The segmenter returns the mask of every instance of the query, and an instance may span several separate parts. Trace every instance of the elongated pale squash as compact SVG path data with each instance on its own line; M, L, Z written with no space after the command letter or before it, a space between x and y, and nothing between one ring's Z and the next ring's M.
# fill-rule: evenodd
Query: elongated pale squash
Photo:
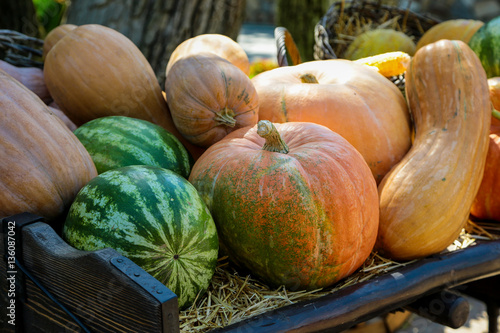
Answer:
M459 235L468 219L471 206L482 179L488 146L488 138L491 119L491 106L486 75L480 61L473 51L462 41L441 40L423 47L414 56L406 73L406 94L415 125L415 137L412 147L405 157L387 174L379 185L380 209L380 223L377 247L385 256L398 260L408 260L435 254L447 248Z

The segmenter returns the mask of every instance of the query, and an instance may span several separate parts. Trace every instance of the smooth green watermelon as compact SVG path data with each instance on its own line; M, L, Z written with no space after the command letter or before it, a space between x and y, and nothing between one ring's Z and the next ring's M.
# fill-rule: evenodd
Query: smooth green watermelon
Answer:
M476 54L480 60L486 72L488 78L500 76L500 16L499 16L486 23L479 29L476 32L469 41L468 45Z
M186 179L189 175L193 160L189 152L175 136L163 128L148 121L124 116L109 116L95 119L84 124L75 130L74 133L82 143L90 154L99 173L125 166L134 165L151 165L165 168L178 173Z
M208 287L215 270L219 246L217 232L213 219L197 191L187 180L174 172L166 169L150 166L129 166L104 172L92 180L81 189L70 208L63 230L63 236L68 243L77 249L91 251L110 247L129 258L177 294L180 308L184 308L192 304L198 293L203 293Z

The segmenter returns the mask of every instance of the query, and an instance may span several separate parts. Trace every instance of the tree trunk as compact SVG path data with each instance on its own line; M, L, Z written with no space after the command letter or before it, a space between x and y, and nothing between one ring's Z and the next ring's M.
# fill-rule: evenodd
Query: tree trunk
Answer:
M0 0L0 29L14 30L28 36L35 37L39 37L39 27L34 6L32 0Z
M72 0L67 12L67 23L79 25L93 23L104 25L117 30L132 40L144 54L150 63L162 87L164 86L166 64L175 48L182 42L187 39L201 34L214 33L226 35L235 40L243 23L246 0L200 0L192 1L166 0Z
M277 25L284 27L290 32L296 44L303 62L313 60L314 36L314 29L316 25L326 12L328 5L331 1L325 0L278 0L277 19Z

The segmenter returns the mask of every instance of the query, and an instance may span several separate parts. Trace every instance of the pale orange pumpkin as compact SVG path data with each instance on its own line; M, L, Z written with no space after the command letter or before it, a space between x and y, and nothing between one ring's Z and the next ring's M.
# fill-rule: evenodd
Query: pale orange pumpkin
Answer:
M7 216L24 212L30 212L45 217L48 222L61 218L70 206L79 190L89 181L97 176L96 168L88 152L73 133L62 122L37 96L0 69L0 116L2 120L0 124L0 149L2 153L0 168L0 216Z
M199 53L184 57L176 61L170 70L166 78L165 85L166 100L170 108L175 125L179 132L191 143L206 148L225 137L228 133L243 127L256 125L258 118L259 105L257 93L249 77L229 61L211 53Z
M227 60L240 69L247 75L249 75L250 67L248 56L243 48L238 43L227 36L219 34L202 34L186 40L177 46L171 55L167 64L166 71L167 75L174 63L178 60L190 55L207 52L217 55Z
M45 38L42 51L43 51L43 58L45 59L48 53L53 46L69 32L77 27L77 25L71 24L61 24L50 31Z
M307 62L294 66L277 68L257 75L252 80L259 96L259 119L269 120L276 123L291 122L311 122L323 125L338 133L348 140L364 157L378 183L391 168L404 156L411 146L411 126L410 117L404 97L395 84L371 68L348 60L337 59Z

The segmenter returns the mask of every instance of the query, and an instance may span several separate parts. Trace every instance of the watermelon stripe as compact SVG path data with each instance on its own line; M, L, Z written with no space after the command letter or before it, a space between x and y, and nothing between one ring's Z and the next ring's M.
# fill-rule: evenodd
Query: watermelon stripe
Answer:
M481 61L488 78L500 76L500 17L497 17L484 24L481 28L479 28L469 41L468 45L476 54Z
M162 168L147 166L130 166L105 172L92 180L81 190L70 209L64 228L63 234L68 243L78 249L89 251L110 247L128 257L177 294L181 308L191 303L199 292L206 290L214 272L218 254L218 238L214 221L195 188L185 179L173 172ZM175 260L174 255L180 256Z
M191 164L191 157L181 142L170 133L159 126L144 120L120 116L109 116L93 120L79 127L74 133L90 153L99 173L116 168L129 165L150 165L163 167L175 171L185 178L189 175Z

